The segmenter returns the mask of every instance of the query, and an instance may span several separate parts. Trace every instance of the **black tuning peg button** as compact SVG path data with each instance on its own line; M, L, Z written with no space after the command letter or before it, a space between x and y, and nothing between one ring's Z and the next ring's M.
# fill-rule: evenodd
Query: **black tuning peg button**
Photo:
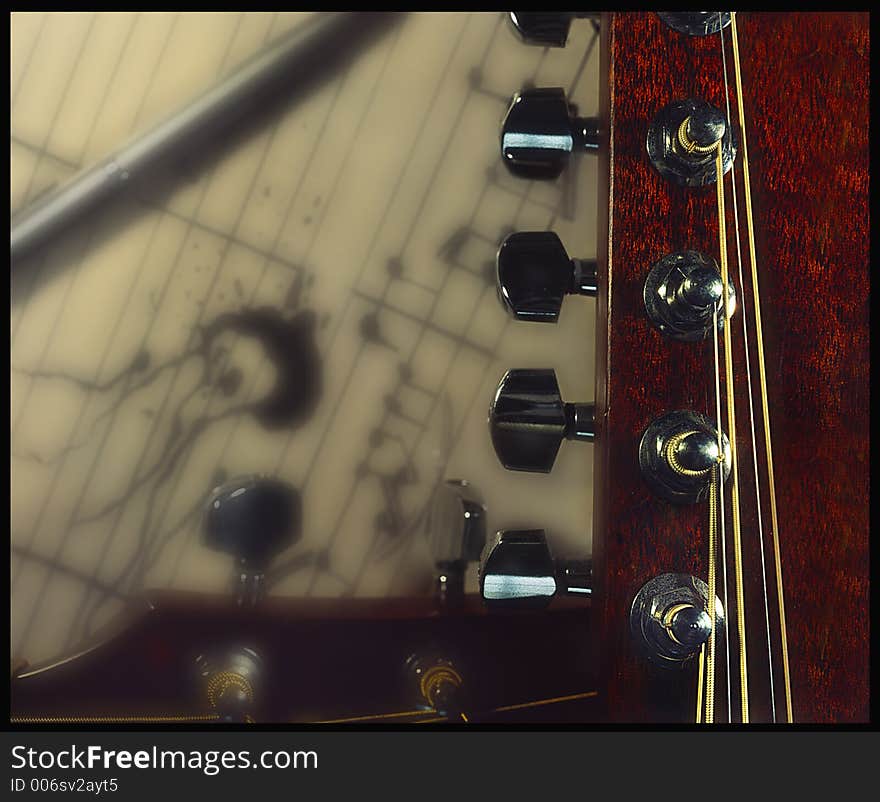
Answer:
M581 118L576 116L576 109L569 104L562 88L540 88L527 90L514 95L502 125L501 145L503 161L515 175L533 179L554 179L560 175L573 151L596 151L599 146L599 124L597 118Z
M512 24L525 43L544 46L559 47L564 47L568 37L571 21L576 18L588 18L597 19L599 14L595 12L576 13L572 12L509 12Z
M254 603L261 595L265 571L272 557L295 542L300 533L301 517L301 502L299 492L286 482L268 477L255 475L235 478L214 489L209 498L205 509L203 527L205 542L209 547L229 553L236 559L239 603Z
M592 579L591 561L587 560L554 560L547 542L544 530L502 530L485 549L480 568L480 589L483 600L490 606L523 607L532 608L546 606L557 593L590 596Z
M518 320L555 323L558 318L563 299L566 294L596 295L597 289L597 264L595 260L570 259L559 237L552 231L537 232L518 232L510 234L500 246L497 256L497 276L499 296L510 314Z
M454 480L443 481L435 490L428 521L429 544L435 563L436 596L443 605L463 601L465 577L468 564L479 561L486 539L486 508L478 491L466 480Z
M489 412L489 425L492 442L499 460L506 469L547 473L552 469L562 439L592 441L595 436L594 404L563 403L553 369L519 369L508 371L500 381Z

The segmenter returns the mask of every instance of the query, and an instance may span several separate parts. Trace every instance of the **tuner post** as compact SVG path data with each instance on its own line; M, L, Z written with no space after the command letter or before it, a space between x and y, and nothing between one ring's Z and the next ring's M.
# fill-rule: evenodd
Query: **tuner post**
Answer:
M205 697L209 707L217 712L220 722L253 722L251 714L255 703L256 692L262 672L262 661L257 652L250 648L236 648L221 656L210 658L205 655L199 655L196 659L196 664Z
M717 182L716 155L718 143L721 142L722 164L724 174L731 168L736 154L736 145L733 133L721 111L705 101L695 98L689 98L668 104L656 116L649 127L647 139L647 148L650 160L655 169L666 179L679 185L697 188Z
M722 455L719 454L717 429L710 419L699 413L683 410L667 413L652 421L643 434L639 448L639 464L644 479L655 493L668 501L678 504L691 504L703 500L709 492L712 467L721 465L724 479L728 477L731 465L730 443L722 431Z
M451 721L469 721L464 698L464 679L451 659L432 653L421 654L415 653L407 658L404 668L416 690L416 695L419 701Z
M712 633L712 617L708 611L709 596L707 583L688 574L666 573L651 579L640 589L634 598L630 614L630 629L638 649L650 662L665 668L681 669L697 654ZM715 597L715 632L722 632L725 622L724 610L721 601Z
M653 265L647 276L643 290L643 297L646 313L652 324L663 334L672 339L684 342L697 342L709 337L713 329L713 321L717 313L717 332L723 331L726 318L733 315L736 305L736 297L733 283L728 281L726 309L722 309L723 284L717 264L712 257L697 251L690 250L668 254Z

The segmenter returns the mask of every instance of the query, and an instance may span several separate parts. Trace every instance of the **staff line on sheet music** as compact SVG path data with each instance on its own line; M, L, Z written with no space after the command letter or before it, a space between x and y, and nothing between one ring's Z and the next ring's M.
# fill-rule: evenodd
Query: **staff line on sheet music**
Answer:
M90 483L95 473L100 456L106 444L115 419L114 414L96 453L86 477L85 483L75 506L74 511L69 520L73 519L82 503ZM160 298L163 298L178 267L182 253L191 233L191 229L185 231L175 259L170 268L160 294ZM20 650L23 642L27 637L42 600L43 593L39 593L28 619L28 624L23 628L16 647ZM240 27L244 15L239 15L231 37L223 54L218 71L222 71ZM59 559L70 538L72 531L72 527L68 525L62 529L63 533L55 551L55 559ZM152 247L156 233L163 215L160 213L152 231L150 239L144 251L144 257L140 264L142 268ZM213 169L202 186L200 198L197 207L198 211L206 196L212 179L217 168ZM144 95L148 94L157 77L162 61L158 59L145 88ZM145 345L159 316L158 308L141 341L141 350ZM29 545L33 543L38 526L32 529ZM178 17L174 18L166 43L170 40L171 32ZM265 38L268 39L275 21L276 14ZM56 470L56 480L64 461L63 459ZM44 578L43 591L48 581L48 575ZM136 474L140 465L140 458L134 473ZM40 520L43 512L46 508L44 504L40 514ZM16 577L20 574L21 568L20 564ZM106 542L102 556L106 554ZM108 337L108 347L112 340ZM140 277L140 270L137 275Z
M135 17L128 29L116 60L110 73L110 79L107 83L101 96L98 106L83 142L79 155L75 161L82 162L96 130L98 120L109 96L115 77L119 71L123 54L132 34L137 17ZM86 240L85 249L72 279L68 284L62 306L62 310L67 298L77 283L81 272L83 259L88 251L93 237L97 230L97 226ZM34 388L34 382L29 380L18 413L12 426L11 432L16 429L28 404ZM44 364L60 320L63 315L59 314L55 319L53 327L45 341L43 351L38 361L40 365ZM48 137L40 151L45 155L48 143ZM36 174L37 170L36 164L32 177Z
M65 291L62 298L62 308L76 279L82 268L82 263L93 235L100 222L93 222L87 229L87 234L83 252L77 263L75 270L70 273ZM32 525L28 539L28 547L32 548L48 505L43 504L37 514L36 522ZM147 248L129 290L129 300L140 273L158 227L158 222L153 227ZM84 397L83 402L67 443L68 447L73 441L77 434L77 429L90 399ZM38 362L38 370L42 367L47 349L52 341L54 332L61 317L60 313L55 319L50 336L46 338L43 352ZM52 497L65 460L63 458L56 466L49 487L48 497ZM145 95L155 81L159 71L161 59L157 59L147 81ZM104 355L96 373L96 380L99 376L114 337L107 337ZM11 587L14 588L24 566L20 561L13 575ZM27 409L27 403L22 403L15 423L11 428L11 437L15 432L22 410ZM24 318L30 297L27 297L18 320L19 324ZM124 317L124 307L121 311L114 329L114 334ZM66 542L66 533L62 542L58 544L56 555L60 555L60 551ZM176 16L171 26L171 31L177 18ZM24 631L30 630L28 625ZM40 265L45 265L45 259ZM29 385L28 394L32 385Z
M63 253L56 249L52 254L44 252L26 273L29 277L27 294L19 310L14 310L17 315L11 336L12 342L15 338L20 324L24 317L35 289L39 286L39 280L46 267L46 263L55 256L63 260ZM146 98L159 72L167 46L170 41L180 16L179 12L171 19L165 39L159 50L156 60L149 73L148 82L140 100L130 127L132 132L146 102ZM110 75L109 85L118 77L118 66L117 71ZM38 149L44 152L48 143L48 136L43 147ZM34 168L35 174L41 163L39 159ZM29 198L30 192L26 192L23 198L25 202ZM81 261L77 266L77 273L81 267Z

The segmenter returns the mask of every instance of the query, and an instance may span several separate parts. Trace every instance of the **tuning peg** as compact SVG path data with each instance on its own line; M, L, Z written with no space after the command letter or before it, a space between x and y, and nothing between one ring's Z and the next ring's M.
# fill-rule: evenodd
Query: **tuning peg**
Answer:
M722 166L724 174L731 168L736 154L736 144L733 129L727 125L725 116L719 109L696 97L670 103L658 112L648 129L647 149L652 165L665 178L676 184L691 187L705 186L717 181L716 155L718 142L721 142Z
M451 721L470 721L466 711L464 681L454 662L446 656L430 651L410 655L405 662L404 668L411 686L415 686L414 697Z
M300 535L301 507L300 495L294 487L278 479L255 475L235 478L214 489L209 498L205 510L203 526L205 541L209 547L232 554L236 558L237 568L239 602L253 604L261 597L265 571L271 558L294 542Z
M433 498L428 521L429 545L435 561L436 594L441 603L447 604L463 600L465 576L468 564L479 560L486 538L486 508L478 491L466 480L446 480L438 486Z
M725 315L722 307L723 283L717 264L713 258L697 251L684 251L669 254L653 265L646 279L643 294L646 311L653 325L666 336L676 340L690 342L702 340L712 332L715 313L717 313L717 331L723 330ZM729 281L727 296L727 316L732 315L736 305L734 285Z
M508 371L500 381L489 412L489 423L491 439L500 462L506 469L548 473L552 468L562 439L589 441L594 440L594 404L563 403L553 369L520 369Z
M708 586L700 579L687 574L661 574L650 580L638 591L630 610L630 630L640 650L652 663L668 668L681 668L700 651L700 647L710 636L712 629L712 619L710 615ZM725 621L724 609L720 600L715 597L715 633L723 632Z
M572 12L509 12L510 19L514 27L525 43L545 46L564 47L568 37L571 21L576 18L587 18L598 19L599 14L595 12L576 13Z
M487 604L530 608L545 606L559 592L568 594L587 595L591 593L591 562L587 560L553 560L543 529L531 530L509 530L498 532L494 540L485 548L480 568L480 592Z
M687 410L668 412L652 421L643 434L639 448L639 464L644 479L655 493L670 502L681 504L695 503L705 498L709 490L712 466L722 464L724 479L729 475L731 463L730 444L725 434L721 435L723 458L719 460L718 431L714 423L704 415Z
M257 652L249 648L235 648L224 654L212 656L200 655L196 658L196 664L201 680L205 696L210 707L216 711L221 722L243 722L248 721L255 702L256 691L262 674L262 661Z
M599 123L597 118L581 118L576 116L576 109L567 102L563 88L541 88L526 90L514 96L502 125L501 145L503 161L514 174L527 178L540 179L554 179L560 175L573 151L596 151L599 146Z
M595 260L570 259L559 237L552 231L537 232L518 232L510 234L502 243L497 254L497 276L499 296L510 314L519 320L556 323L565 293L595 296L597 292L597 264Z

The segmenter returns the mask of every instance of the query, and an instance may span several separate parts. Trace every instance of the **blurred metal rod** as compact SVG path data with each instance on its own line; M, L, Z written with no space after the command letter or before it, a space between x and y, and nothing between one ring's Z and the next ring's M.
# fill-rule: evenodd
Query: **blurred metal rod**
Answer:
M272 43L215 87L144 134L137 137L97 164L79 173L66 184L14 216L11 223L11 265L83 215L93 210L142 175L148 174L157 163L170 155L215 138L222 127L264 110L263 106L283 91L288 98L294 89L302 89L324 76L353 50L355 42L360 42L381 23L395 16L356 12L320 13Z

